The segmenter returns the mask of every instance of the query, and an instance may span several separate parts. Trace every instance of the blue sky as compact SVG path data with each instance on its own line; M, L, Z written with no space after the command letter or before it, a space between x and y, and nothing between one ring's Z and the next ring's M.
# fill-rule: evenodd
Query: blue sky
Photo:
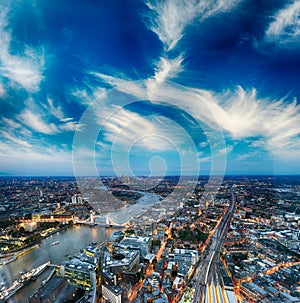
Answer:
M83 175L98 174L102 175L221 174L296 174L300 171L300 110L299 106L300 88L300 1L280 1L226 0L207 1L179 0L160 1L30 0L0 1L0 175L74 175Z

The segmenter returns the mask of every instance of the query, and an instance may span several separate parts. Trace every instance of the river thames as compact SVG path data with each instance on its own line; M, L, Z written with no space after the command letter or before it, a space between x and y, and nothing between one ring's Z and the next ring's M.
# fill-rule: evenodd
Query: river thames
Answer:
M61 231L42 240L39 247L22 256L10 263L0 267L0 282L1 286L7 287L11 285L14 280L20 277L20 273L21 271L25 272L37 267L46 262L57 265L66 260L68 260L69 256L73 256L79 253L81 249L93 242L101 243L107 240L111 233L119 229L116 228L107 228L99 226L91 227L87 225L75 225L67 230ZM135 203L116 212L110 213L110 216L116 220L123 223L128 220L133 216L139 214L143 209L147 209L159 201L160 196L155 194L144 193L140 192L144 195ZM32 281L17 292L8 302L13 303L23 303L28 302L28 297L32 294L39 288L42 281L46 279L51 270L47 270L34 281ZM52 244L58 241L58 244L54 245Z
M98 227L99 226L94 227L75 225L74 227L57 233L41 241L40 246L28 253L20 257L16 260L4 266L0 266L0 280L3 286L9 286L15 279L19 277L21 271L28 271L48 261L52 264L59 264L63 261L67 260L69 256L73 256L79 253L81 248L85 247L92 242L100 243L106 240L112 232L116 231L117 229ZM41 282L48 276L51 271L47 270L36 279L17 292L9 301L13 303L28 302L28 297L39 288ZM55 245L51 245L58 241L60 242Z

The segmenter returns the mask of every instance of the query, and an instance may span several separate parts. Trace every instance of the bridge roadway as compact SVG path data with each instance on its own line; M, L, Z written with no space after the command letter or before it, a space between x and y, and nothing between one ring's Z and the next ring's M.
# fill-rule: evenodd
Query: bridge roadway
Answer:
M125 227L126 225L126 223L120 223L115 220L113 220L107 213L105 216L101 215L93 215L93 219L91 221L91 217L84 220L76 220L75 223L80 224L94 225L108 227L112 226L119 227ZM102 221L97 221L97 219L102 219Z
M234 212L235 206L235 196L233 192L231 192L231 201L229 206L226 212L216 228L214 233L211 239L203 253L200 258L199 266L196 269L194 277L192 281L192 287L194 287L195 291L192 303L216 303L223 302L227 303L226 293L219 288L218 267L219 257L223 242L227 233L230 222Z

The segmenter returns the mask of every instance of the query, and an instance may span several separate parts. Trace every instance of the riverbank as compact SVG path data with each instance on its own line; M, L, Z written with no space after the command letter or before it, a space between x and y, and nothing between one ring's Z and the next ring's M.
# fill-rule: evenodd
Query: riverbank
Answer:
M10 286L0 292L0 300L4 300L5 301L7 300L15 294L23 287L28 284L31 280L35 280L50 264L50 262L48 261L42 265L37 268L35 268L30 271L26 273L21 274L20 278L16 279Z
M8 263L14 261L13 258L10 262L9 259L12 258L16 257L17 258L26 253L26 251L30 251L43 240L59 232L66 230L71 227L73 227L73 223L72 225L68 224L69 225L62 226L50 232L43 236L41 234L41 237L37 240L30 243L22 246L17 249L7 252L7 254L0 254L0 260L1 258L0 265L0 266Z
M91 228L88 226L80 225L74 225L73 227L48 237L41 241L40 246L12 262L4 266L0 266L0 284L3 284L6 288L13 283L13 281L19 277L19 272L27 272L34 268L35 268L48 261L52 264L60 264L68 259L69 256L74 256L80 253L80 249L92 243L103 243L108 239L111 233L115 230L98 226ZM28 298L35 292L37 291L43 281L49 276L50 272L49 269L36 279L37 280L31 282L17 292L10 300L15 303L21 303L28 302ZM58 241L60 241L58 245L51 245Z

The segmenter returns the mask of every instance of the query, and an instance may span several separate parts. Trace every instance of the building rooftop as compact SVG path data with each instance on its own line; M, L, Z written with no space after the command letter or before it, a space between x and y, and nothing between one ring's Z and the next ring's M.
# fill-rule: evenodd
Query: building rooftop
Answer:
M111 284L102 284L102 286L106 287L108 289L116 295L117 295L121 294L123 290L115 285Z
M132 261L139 255L139 251L133 250L131 250L119 249L118 254L122 255L123 257L124 258L120 260L112 258L111 254L105 254L104 259L105 257L104 264L106 266L112 267L123 266L129 266Z
M86 271L86 272L90 271L94 271L96 267L96 264L92 264L87 262L85 262L79 259L75 258L67 262L63 263L63 265L67 268L69 268L80 271Z

